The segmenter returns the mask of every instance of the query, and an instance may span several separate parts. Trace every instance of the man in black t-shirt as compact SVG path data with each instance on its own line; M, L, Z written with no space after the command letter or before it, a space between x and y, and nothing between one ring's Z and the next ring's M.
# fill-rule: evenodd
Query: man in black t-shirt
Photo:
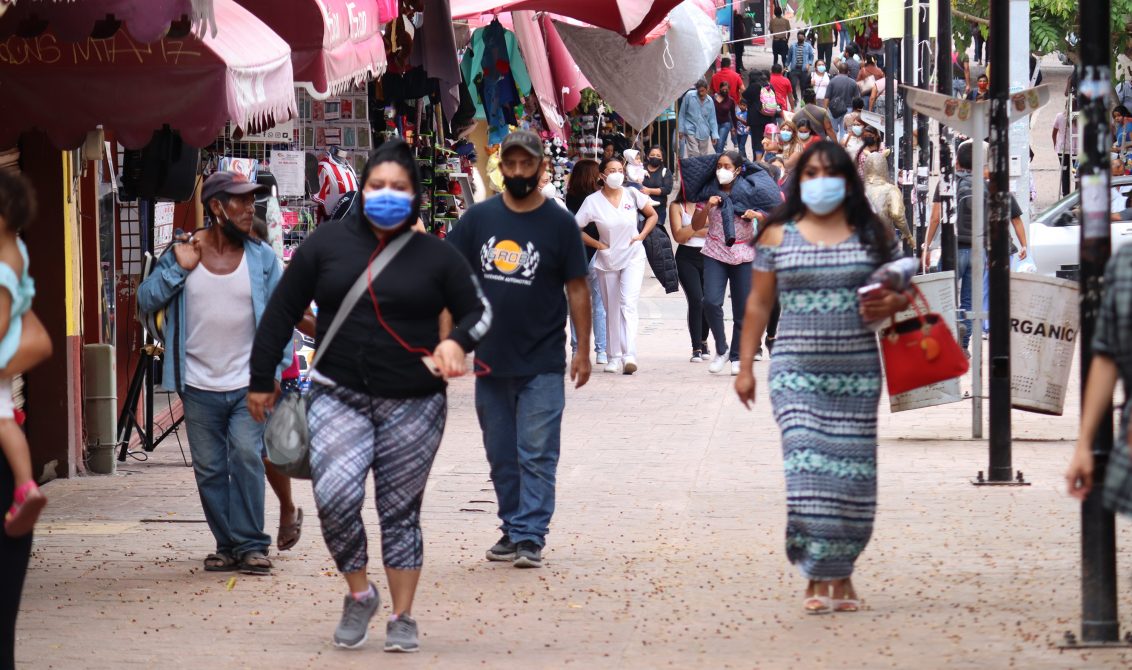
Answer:
M563 411L567 306L577 331L578 345L569 372L577 388L587 383L591 369L588 352L591 327L590 291L587 282L587 263L578 226L569 212L541 195L536 185L548 165L538 136L528 131L515 131L502 141L500 166L505 188L503 194L469 208L447 238L472 264L493 312L494 327L476 348L476 358L492 371L476 380L475 402L497 499L503 537L486 553L489 561L512 561L516 567L541 567L541 553L555 504L555 482Z

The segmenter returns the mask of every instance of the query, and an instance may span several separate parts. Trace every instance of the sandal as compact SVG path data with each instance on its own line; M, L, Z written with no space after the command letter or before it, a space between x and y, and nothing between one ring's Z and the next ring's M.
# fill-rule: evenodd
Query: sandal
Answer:
M301 536L303 517L303 512L302 508L297 508L294 520L293 522L285 526L280 522L276 543L277 549L281 551L289 550L296 545Z
M851 583L847 580L842 587L842 595L847 597L838 598L836 597L832 598L832 607L834 612L851 613L860 611L860 600L856 592Z
M239 569L238 563L232 555L226 552L218 552L208 555L204 561L204 567L205 571L214 572L230 572Z
M238 568L242 573L250 575L265 576L271 574L272 564L263 551L253 550L244 554L241 560Z
M817 591L817 582L811 581L808 586L807 593L804 597L803 602L803 607L806 613L810 615L826 614L830 612L832 600L828 592L824 595L819 595Z
M14 490L12 505L5 516L4 525L4 531L10 537L14 538L26 535L32 531L39 516L46 504L47 500L33 480L29 480Z

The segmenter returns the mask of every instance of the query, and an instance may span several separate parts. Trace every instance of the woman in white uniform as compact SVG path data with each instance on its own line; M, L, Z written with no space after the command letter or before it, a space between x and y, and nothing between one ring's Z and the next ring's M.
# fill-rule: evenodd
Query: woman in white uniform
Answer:
M575 216L580 229L594 222L598 231L598 240L582 232L584 244L597 249L593 262L606 311L608 336L607 350L609 359L604 372L631 374L637 371L636 340L638 325L638 303L646 262L646 254L642 242L656 225L658 217L651 204L650 198L637 190L624 188L624 164L618 158L607 158L601 162L602 188L586 198ZM644 227L638 230L639 214L644 216Z

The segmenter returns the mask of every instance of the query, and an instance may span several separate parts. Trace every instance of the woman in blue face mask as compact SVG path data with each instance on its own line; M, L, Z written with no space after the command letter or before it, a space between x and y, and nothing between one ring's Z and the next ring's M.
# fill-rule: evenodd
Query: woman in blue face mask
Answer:
M388 622L385 650L410 652L418 650L417 624L410 613L424 555L420 521L421 496L444 429L447 410L445 379L465 374L465 357L489 329L492 317L467 261L457 249L436 237L410 231L421 203L417 166L408 145L398 139L381 145L371 156L361 178L361 205L344 218L325 222L299 247L264 312L253 346L248 410L261 422L274 404L274 368L286 342L312 300L319 304L316 335L320 357L311 375L308 415L313 488L325 542L347 584L342 619L332 637L336 647L356 648L365 642L370 619L381 609L377 586L367 579L368 551L362 513L368 471L374 472L383 561L392 603L392 619ZM438 319L447 309L454 328L442 339ZM371 264L388 260L384 271Z
M808 581L802 605L807 613L855 612L860 603L850 580L856 559L871 537L876 497L876 416L881 384L881 370L875 335L864 323L888 317L908 306L907 297L884 289L870 294L868 300L858 298L858 290L878 266L902 255L891 230L873 214L862 183L845 149L827 140L805 149L783 206L771 214L756 239L753 288L747 301L740 355L742 365L735 387L741 401L749 407L755 398L755 382L750 361L766 327L777 298L781 312L769 373L770 403L782 435L787 492L786 555Z

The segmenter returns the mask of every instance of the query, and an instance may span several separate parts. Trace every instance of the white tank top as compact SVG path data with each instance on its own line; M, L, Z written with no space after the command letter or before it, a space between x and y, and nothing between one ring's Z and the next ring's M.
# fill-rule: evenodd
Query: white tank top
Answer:
M689 241L682 244L684 246L695 248L703 248L706 242L706 238L693 236ZM692 215L686 212L682 206L681 211L683 223L684 226L691 226L692 219Z
M217 392L233 391L249 386L249 360L256 329L249 270L245 253L235 271L222 275L213 274L201 262L187 277L185 283L185 355L184 384L199 389Z

